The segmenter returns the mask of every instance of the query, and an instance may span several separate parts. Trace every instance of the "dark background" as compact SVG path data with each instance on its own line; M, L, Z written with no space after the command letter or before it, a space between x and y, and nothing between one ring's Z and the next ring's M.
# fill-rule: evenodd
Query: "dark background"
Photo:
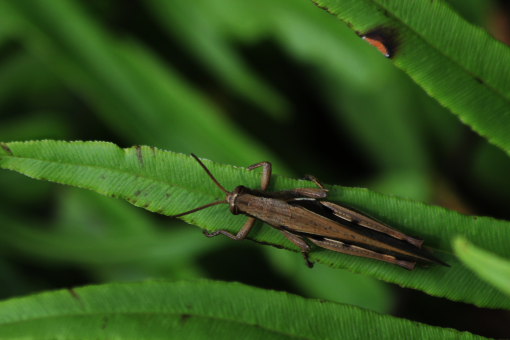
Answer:
M407 197L470 214L510 219L507 203L510 195L510 161L505 153L482 139L426 94L411 79L337 19L306 0L158 0L136 1L104 0L42 2L29 0L0 5L0 142L48 139L110 141L122 147L145 145L187 154L193 153L216 162L244 167L265 160L273 162L273 173L296 178L313 173L325 183L368 188L375 191ZM304 266L300 255L247 242L237 243L224 238L206 239L200 229L85 190L32 179L6 170L0 172L0 299L47 290L113 281L133 281L159 277L171 280L206 278L232 281L360 306L369 309L430 324L497 338L509 337L509 312L488 310L433 297L366 277L318 265L312 271ZM510 34L506 3L483 0L454 1L450 4L470 22L487 28L499 39L508 41Z

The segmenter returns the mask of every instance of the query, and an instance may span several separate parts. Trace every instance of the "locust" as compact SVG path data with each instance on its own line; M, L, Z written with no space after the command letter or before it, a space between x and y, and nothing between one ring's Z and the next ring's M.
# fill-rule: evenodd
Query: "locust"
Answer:
M434 264L450 267L448 264L433 256L431 252L422 248L423 239L409 236L381 222L358 210L323 200L327 198L328 192L324 185L313 176L308 175L303 178L316 184L318 188L297 188L283 191L267 192L271 179L272 167L271 162L262 162L249 166L247 171L262 167L262 176L260 190L239 185L231 192L227 191L215 178L199 158L191 154L219 189L225 193L225 198L170 217L179 217L220 204L228 204L230 212L235 215L244 214L249 218L236 235L224 230L218 230L213 232L203 231L206 237L214 237L221 234L239 242L249 234L258 219L276 229L292 243L299 248L308 267L313 268L313 263L308 259L311 248L308 242L335 252L387 262L412 271L417 263Z

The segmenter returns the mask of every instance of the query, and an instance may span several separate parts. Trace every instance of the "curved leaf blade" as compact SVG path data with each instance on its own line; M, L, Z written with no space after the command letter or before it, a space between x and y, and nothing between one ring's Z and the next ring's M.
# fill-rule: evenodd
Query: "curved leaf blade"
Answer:
M201 93L195 89L167 63L163 62L157 55L134 40L119 39L99 25L78 2L57 0L44 4L38 1L28 0L14 2L0 1L0 13L19 26L18 31L12 32L11 39L20 39L19 43L42 62L39 66L56 74L81 97L98 112L98 118L129 140L135 139L150 144L163 145L173 149L190 152L199 150L225 162L249 156L259 158L272 157L269 152L257 141L241 131L238 126L225 118L220 111ZM276 104L275 110L286 110L283 104ZM207 142L213 140L215 147ZM37 48L42 43L45 48Z
M243 96L254 104L264 109L263 113L267 113L275 119L282 121L290 118L289 103L258 75L251 71L230 45L227 38L219 25L215 25L209 16L203 16L203 11L207 11L209 2L197 3L190 7L187 1L174 1L170 2L158 0L152 0L145 3L146 7L154 14L154 19L159 21L167 34L172 35L204 65L232 90ZM214 10L214 6L208 10Z
M81 337L101 339L120 338L167 339L238 339L241 333L243 339L318 339L358 338L397 339L422 338L463 339L483 339L469 333L435 327L372 312L356 307L318 300L312 300L285 293L264 290L239 284L207 281L189 282L149 282L99 285L39 294L34 296L0 302L0 339L31 337L36 339L53 338L72 338Z
M510 81L510 48L492 37L484 30L467 22L456 13L443 1L418 0L414 1L396 0L311 0L316 4L344 21L361 36L368 34L380 41L390 52L390 56L396 65L410 75L425 91L458 116L466 124L497 146L510 153L510 136L507 132L507 128L510 124Z
M510 296L510 261L502 258L478 247L469 242L463 237L458 237L453 241L453 245L455 253L467 267L474 271L479 277L488 282Z
M75 142L41 141L37 142L0 143L0 167L18 171L32 177L90 189L105 195L125 199L137 206L165 215L174 215L211 202L223 199L224 195L212 182L193 158L144 146L122 149L108 142ZM364 189L327 186L330 191L328 200L360 209L406 233L424 238L426 247L435 249L435 255L453 267L449 268L434 265L427 268L418 268L412 273L396 266L372 260L340 254L314 247L310 258L336 268L344 268L356 273L373 276L385 281L420 290L432 295L473 304L482 307L510 309L510 298L478 278L452 255L451 240L460 233L502 256L510 256L507 241L510 237L510 223L489 218L465 216L455 212L403 198L379 194ZM247 217L230 215L226 206L220 205L184 216L185 221L209 230L225 229L237 234ZM233 190L238 184L257 189L260 184L260 173L204 161L206 165L222 185L228 190ZM300 251L277 231L258 222L248 237L252 240L298 252ZM303 187L314 187L312 182L294 180L274 175L269 191L275 191Z

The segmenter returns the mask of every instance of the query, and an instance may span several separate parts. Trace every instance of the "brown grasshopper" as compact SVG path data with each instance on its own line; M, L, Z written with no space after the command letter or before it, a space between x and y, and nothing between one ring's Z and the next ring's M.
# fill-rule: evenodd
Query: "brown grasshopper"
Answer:
M434 263L449 267L448 265L421 248L423 240L411 237L356 210L318 199L327 198L328 191L313 175L304 178L315 183L319 188L303 188L274 192L266 192L270 182L272 164L266 161L249 166L246 170L252 170L259 167L263 167L260 191L240 186L236 187L232 193L222 187L206 167L195 155L191 154L198 162L217 186L226 194L225 200L217 201L171 217L180 217L219 204L229 204L231 213L235 215L244 214L250 217L238 233L234 235L224 230L218 230L210 233L205 230L203 232L208 238L222 234L234 240L241 241L248 235L257 219L263 221L281 232L289 241L298 246L308 266L313 267L307 256L311 249L304 238L316 245L336 252L379 260L397 265L412 271L416 263Z

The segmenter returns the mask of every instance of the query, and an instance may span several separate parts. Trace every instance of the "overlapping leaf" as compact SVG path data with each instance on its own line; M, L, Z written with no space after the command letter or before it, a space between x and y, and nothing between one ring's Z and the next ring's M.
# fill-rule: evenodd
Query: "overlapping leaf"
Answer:
M345 22L361 36L371 32L388 48L392 51L391 56L397 66L406 72L433 97L460 117L463 122L469 125L480 134L509 153L510 149L510 136L507 132L510 125L510 48L492 37L484 30L467 22L442 1L417 0L413 1L397 0L312 0L320 7L335 15Z
M28 0L14 2L0 1L0 10L2 18L18 26L21 33L12 34L12 38L21 38L20 43L53 72L60 76L64 83L85 99L98 113L98 117L116 131L129 139L143 140L158 145L172 145L174 150L203 151L222 159L242 159L249 155L258 159L266 158L270 153L255 140L244 133L232 122L224 118L216 107L169 66L164 64L157 56L138 42L116 39L88 16L76 2L56 0L49 5L39 1ZM204 142L212 139L214 147ZM38 48L42 42L45 48ZM202 138L192 138L198 135Z
M495 286L508 295L510 295L510 261L497 256L472 244L462 237L454 239L453 244L456 255L460 258L462 262L484 280Z
M111 284L45 293L19 299L13 299L0 303L0 339L29 338L35 339L58 338L84 338L107 339L115 338L172 339L239 339L240 335L244 339L367 339L371 338L384 339L434 338L449 339L483 339L469 333L435 327L379 314L355 307L317 300L311 300L285 293L263 290L235 283L201 281L197 282L150 282L119 284Z

